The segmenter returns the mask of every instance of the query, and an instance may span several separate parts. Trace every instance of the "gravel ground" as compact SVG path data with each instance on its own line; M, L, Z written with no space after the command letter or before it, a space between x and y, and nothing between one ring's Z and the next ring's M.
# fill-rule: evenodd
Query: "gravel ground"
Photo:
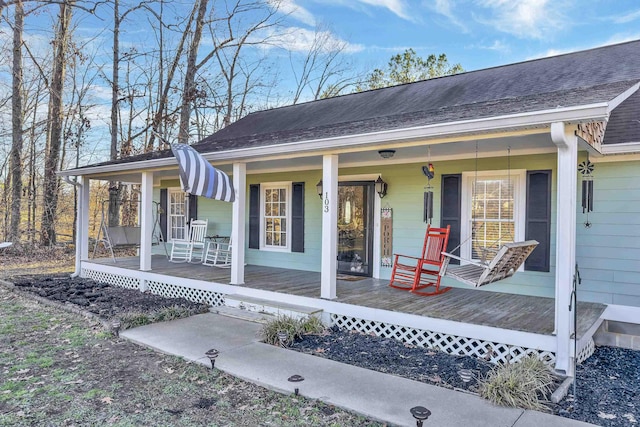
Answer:
M376 337L359 333L331 329L328 333L308 336L292 345L292 349L325 358L440 386L477 393L477 384L475 380L465 384L458 375L459 369L471 369L478 376L486 375L495 365L469 357L454 356L439 352L407 346L393 339ZM599 347L591 357L577 368L576 400L571 394L558 405L549 404L550 410L557 415L607 427L636 426L640 417L640 351L606 347Z

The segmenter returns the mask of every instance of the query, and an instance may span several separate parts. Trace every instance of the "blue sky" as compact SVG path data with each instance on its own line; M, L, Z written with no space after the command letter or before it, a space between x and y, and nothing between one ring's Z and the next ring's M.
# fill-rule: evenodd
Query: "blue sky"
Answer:
M316 22L328 25L337 37L349 43L353 55L364 65L380 66L385 64L391 55L412 47L421 57L433 53L446 53L451 63L459 63L467 70L473 70L636 39L640 39L640 2L636 0L286 0L285 4L301 27L310 27Z
M313 40L315 28L319 26L329 32L328 37L347 44L343 59L345 66L356 75L363 76L377 67L384 67L391 56L412 48L421 56L445 53L452 64L459 63L469 71L632 40L640 39L640 0L263 0L280 3L280 11L288 14L278 29L280 49L258 48L258 55L266 54L272 62L267 66L277 68L278 88L269 97L262 93L254 94L256 109L289 104L292 98L293 78L291 62L302 58ZM98 16L78 13L75 39L87 43L85 49L89 55L95 54L95 65L88 65L95 74L100 70L108 76L111 72L111 8L107 1L98 11ZM87 161L95 161L108 156L107 132L110 119L111 90L101 74L93 81L88 101L93 106L86 112L93 120L89 139ZM154 24L147 14L141 12L126 21L121 33L122 53L133 46L140 52L155 50L155 35L149 26ZM33 51L49 52L52 23L58 10L52 7L28 16L25 27L25 38ZM193 4L191 0L176 0L168 4L177 15L189 13ZM9 62L0 67L0 90L9 90ZM11 34L6 23L0 23L0 40L9 47ZM201 54L212 46L205 34L201 48ZM8 126L10 120L0 113L0 129ZM141 113L134 121L135 125L143 126L145 115ZM218 70L211 64L210 76L215 77ZM305 101L311 99L308 91L300 100ZM122 110L123 121L129 112Z

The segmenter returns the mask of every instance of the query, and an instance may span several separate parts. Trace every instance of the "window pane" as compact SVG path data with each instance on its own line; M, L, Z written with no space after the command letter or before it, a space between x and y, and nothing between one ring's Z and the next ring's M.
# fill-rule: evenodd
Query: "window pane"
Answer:
M483 249L496 249L505 242L513 241L515 229L514 218L514 186L508 176L503 177L481 178L474 179L471 210L472 220L472 258L489 260L492 256Z
M287 196L288 188L265 188L264 193L264 242L265 246L287 247L287 241L286 234L287 230L287 224L286 220L289 210L287 204Z

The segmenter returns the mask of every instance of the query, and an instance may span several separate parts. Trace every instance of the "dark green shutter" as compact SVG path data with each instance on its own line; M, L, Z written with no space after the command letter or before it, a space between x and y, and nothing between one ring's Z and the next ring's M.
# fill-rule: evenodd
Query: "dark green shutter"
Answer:
M451 226L447 250L448 252L452 251L460 245L461 233L461 200L462 178L462 174L450 174L446 175L442 175L441 196L441 216L440 227ZM459 264L459 260L451 259L451 264ZM456 252L456 255L459 255L459 248Z
M194 219L197 220L198 218L198 196L190 194L188 196L188 209L189 219L188 217L189 222Z
M165 242L167 241L167 232L168 234L167 225L168 203L168 189L160 189L160 206L159 219L162 238L162 241Z
M249 187L249 248L256 249L260 248L260 184L251 184Z
M292 185L292 230L291 228L292 236L292 252L304 252L304 192L305 182L294 182Z
M527 171L527 188L525 240L536 240L540 243L525 262L525 270L550 272L551 207L551 170L538 170L536 171Z

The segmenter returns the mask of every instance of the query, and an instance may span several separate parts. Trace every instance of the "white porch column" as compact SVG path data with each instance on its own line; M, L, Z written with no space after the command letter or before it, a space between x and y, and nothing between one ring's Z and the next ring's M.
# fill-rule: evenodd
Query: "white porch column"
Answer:
M142 172L141 191L141 203L140 222L141 226L140 249L140 270L145 271L151 270L152 241L153 221L153 172Z
M231 284L236 285L240 285L244 284L245 250L245 226L246 204L246 163L233 163L233 185L236 192L232 210L232 225L231 240L232 244L231 253Z
M338 155L323 155L323 176L322 219L322 239L321 272L321 298L328 299L336 299L336 293L337 244L337 214L338 170Z
M558 163L557 170L556 258L555 293L555 326L557 346L555 369L570 376L574 375L573 368L574 351L572 336L574 332L573 318L574 314L569 309L576 258L576 213L577 175L577 138L573 133L566 130L563 122L552 123L551 130L551 136L553 141L557 146Z
M77 192L78 202L76 216L75 269L73 276L81 275L81 261L88 259L88 243L89 193L89 186L90 180L83 176L77 178Z

